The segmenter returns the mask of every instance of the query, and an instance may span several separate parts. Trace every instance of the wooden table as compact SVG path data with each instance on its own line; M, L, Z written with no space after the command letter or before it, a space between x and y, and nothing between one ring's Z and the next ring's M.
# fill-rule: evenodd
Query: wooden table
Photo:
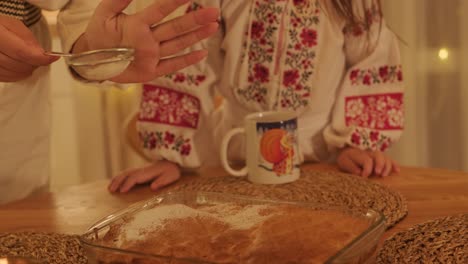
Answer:
M127 194L112 195L108 193L106 180L72 187L57 193L45 193L6 205L0 206L0 232L9 232L26 230L81 234L91 225L103 217L134 202L151 197L153 193L148 188L142 187ZM408 200L409 214L405 219L385 234L385 238L398 231L406 229L416 224L436 218L463 213L468 213L468 173L458 172L439 169L402 168L401 174L383 178L374 178L369 180L379 182L402 193ZM200 175L212 177L226 175L221 169L207 169L195 174L184 177L183 181L188 181ZM336 170L334 166L319 164L304 165L304 169L325 170Z

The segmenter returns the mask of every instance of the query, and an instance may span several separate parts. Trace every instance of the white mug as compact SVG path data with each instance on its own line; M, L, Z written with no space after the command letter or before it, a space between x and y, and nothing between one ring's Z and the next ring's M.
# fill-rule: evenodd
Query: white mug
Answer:
M240 177L247 176L248 180L254 183L267 184L281 184L296 181L300 176L300 156L297 133L297 115L293 112L258 112L246 116L244 120L244 127L233 129L227 133L223 140L221 147L221 159L223 166L230 175ZM245 134L246 140L246 166L240 170L234 170L229 164L228 157L228 149L231 138L238 134Z

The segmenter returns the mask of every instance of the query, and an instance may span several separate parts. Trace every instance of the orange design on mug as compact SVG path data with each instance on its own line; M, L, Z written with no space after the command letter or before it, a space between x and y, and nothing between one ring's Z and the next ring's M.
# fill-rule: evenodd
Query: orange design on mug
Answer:
M272 170L279 176L286 174L290 174L294 168L294 136L289 133L285 129L276 128L267 131L262 135L260 143L260 152L264 160L274 165L273 166Z

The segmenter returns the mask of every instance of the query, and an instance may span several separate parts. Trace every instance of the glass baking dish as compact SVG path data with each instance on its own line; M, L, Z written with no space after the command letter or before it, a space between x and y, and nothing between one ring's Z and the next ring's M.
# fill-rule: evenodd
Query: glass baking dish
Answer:
M138 212L151 209L160 205L179 204L183 204L189 206L199 206L226 203L226 204L247 205L263 205L267 204L278 205L296 206L313 210L328 210L344 212L355 217L359 217L366 220L368 227L348 244L328 259L325 263L329 264L344 263L367 263L371 262L378 244L380 238L385 230L385 221L382 214L371 209L366 212L358 212L346 210L339 208L326 207L312 203L257 199L251 197L204 192L175 192L154 197L150 199L132 205L127 208L110 215L101 220L88 229L88 231L80 237L80 240L90 263L105 263L122 264L133 263L177 264L209 263L199 260L160 256L125 249L115 245L110 246L99 242L112 229L110 227L123 223ZM102 257L113 260L109 261L100 261Z

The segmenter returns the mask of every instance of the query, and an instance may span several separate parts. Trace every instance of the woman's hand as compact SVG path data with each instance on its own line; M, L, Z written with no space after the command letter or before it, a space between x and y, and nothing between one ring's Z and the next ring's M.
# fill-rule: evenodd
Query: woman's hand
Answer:
M218 29L219 10L215 8L207 8L195 11L169 21L159 24L163 19L179 7L185 4L191 0L158 0L143 10L133 15L124 14L123 11L133 0L103 0L96 9L94 14L88 25L86 32L80 37L73 48L73 52L81 52L93 49L99 49L117 47L135 48L135 59L123 73L110 80L123 83L148 82L160 76L174 72L198 62L207 56L207 51L203 50L177 56L180 52L194 44L214 34Z
M368 177L372 175L381 176L385 177L389 175L393 172L398 173L400 169L399 165L393 160L382 152L378 151L366 151L356 148L351 147L347 147L340 152L338 156L337 161L338 166L342 171L350 173L364 177Z
M59 58L55 57L44 55L44 51L31 31L24 25L22 21L13 18L0 15L0 82L13 82L25 79L32 75L35 69L41 66L45 66L50 64Z

